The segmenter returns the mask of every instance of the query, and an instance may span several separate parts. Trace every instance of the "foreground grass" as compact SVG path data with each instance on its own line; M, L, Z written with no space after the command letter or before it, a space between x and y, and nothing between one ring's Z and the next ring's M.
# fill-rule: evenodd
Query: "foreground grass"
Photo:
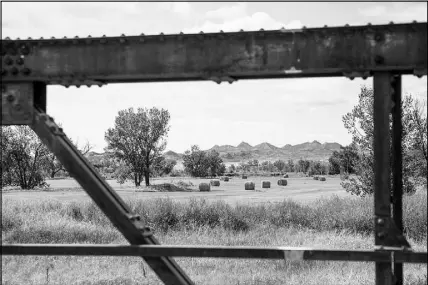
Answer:
M131 207L133 212L139 214L144 222L157 232L177 231L185 229L190 230L202 227L217 228L234 231L248 231L256 227L265 226L277 228L289 227L320 231L337 231L367 235L373 235L373 203L372 198L344 198L334 197L319 200L312 204L304 205L289 200L278 203L256 205L244 204L232 206L222 201L208 202L202 199L194 199L187 202L176 202L170 199L128 200L127 204ZM50 200L24 201L13 199L4 199L2 213L2 231L7 233L4 241L25 242L36 239L40 242L111 242L116 236L108 237L97 235L96 230L98 226L111 227L110 222L94 203L89 201L71 202L62 202ZM421 192L409 197L405 197L403 213L405 236L417 241L427 240L427 192ZM71 240L64 240L68 235L63 233L63 225L68 225L70 220L77 222L73 228L65 227L72 233ZM51 229L54 222L62 224L59 229ZM91 228L89 236L86 235L87 227Z
M374 264L370 263L350 262L289 262L278 260L254 260L232 259L196 258L175 258L179 264L196 284L327 284L374 284ZM99 285L104 284L161 284L151 270L143 263L142 259L135 257L23 257L3 256L2 261L2 269L3 284L46 284L46 269L49 268L49 284ZM167 235L162 234L158 236L162 244L195 244L228 245L273 246L300 246L357 249L371 249L372 239L363 236L329 232L321 233L306 230L261 228L253 229L246 233L235 233L219 228L215 229L201 228L199 230L185 231L172 231ZM426 265L409 265L405 264L405 284L419 285L426 284ZM426 245L413 243L415 250L426 250ZM115 235L108 229L97 229L106 236ZM119 237L112 243L124 243L124 240Z
M223 202L208 203L203 200L193 200L187 203L179 203L166 199L127 201L135 213L139 214L154 229L159 240L164 244L183 244L271 246L301 246L318 248L373 249L372 226L372 199L341 199L336 197L318 201L314 205L303 206L292 201L258 206L244 205L231 206ZM63 203L55 201L42 201L26 202L4 199L2 213L2 243L126 243L121 235L91 202ZM175 258L197 284L374 284L374 264L349 262L292 262L286 261L197 258ZM48 267L49 284L98 284L161 284L151 270L143 263L141 258L131 257L26 257L2 256L2 274L3 284L47 284L47 271ZM406 234L415 250L426 251L427 224L426 219L426 193L405 198L404 211ZM426 265L405 265L405 284L420 285L427 283Z

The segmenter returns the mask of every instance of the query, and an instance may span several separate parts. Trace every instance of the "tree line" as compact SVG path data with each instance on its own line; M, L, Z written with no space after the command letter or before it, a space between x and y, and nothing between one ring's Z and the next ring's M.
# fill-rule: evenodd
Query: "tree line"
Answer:
M362 86L356 106L342 118L344 126L352 137L351 144L333 152L327 162L302 159L295 162L292 160L260 161L253 159L226 167L217 151L203 151L195 144L183 154L183 174L199 177L211 177L223 175L227 173L269 173L302 172L308 175L344 174L341 185L347 191L355 195L364 196L373 193L373 165L374 161L373 142L373 89ZM105 132L106 147L104 156L100 162L95 156L87 156L103 174L112 176L120 183L130 181L139 187L144 180L145 185L150 185L150 178L165 175L175 175L177 161L166 158L163 154L166 146L169 129L170 113L164 109L130 108L119 112L115 119L114 126ZM16 186L26 189L46 186L45 178L53 178L60 174L66 174L65 169L57 159L44 145L28 126L2 126L1 150L2 154L2 186ZM427 124L426 105L408 94L402 99L403 144L403 184L405 193L413 193L417 187L427 185ZM81 152L88 155L92 147L88 143L82 146L75 144Z

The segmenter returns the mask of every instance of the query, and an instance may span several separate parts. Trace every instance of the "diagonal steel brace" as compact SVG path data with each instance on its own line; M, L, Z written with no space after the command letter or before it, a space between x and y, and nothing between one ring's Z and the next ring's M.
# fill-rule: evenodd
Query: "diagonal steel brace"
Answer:
M31 124L29 125L40 138L55 155L65 168L78 182L93 200L107 216L114 225L132 245L159 245L149 228L145 227L141 221L139 216L132 214L131 210L111 187L107 183L80 152L75 147L51 117L50 117L39 108L35 106L34 111L34 118ZM142 257L165 284L172 285L187 285L194 284L190 279L172 258L168 257Z

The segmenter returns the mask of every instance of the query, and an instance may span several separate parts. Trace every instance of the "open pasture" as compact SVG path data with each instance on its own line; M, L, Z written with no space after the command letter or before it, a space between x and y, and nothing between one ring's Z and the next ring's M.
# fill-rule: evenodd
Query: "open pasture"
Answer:
M209 201L220 200L233 204L238 203L273 203L280 202L287 199L292 199L303 203L312 202L320 198L327 197L334 195L352 197L340 185L341 180L337 177L327 177L327 181L321 181L315 180L311 177L300 177L291 175L287 178L288 186L277 186L277 182L280 177L273 177L249 176L246 180L239 177L234 177L227 182L221 181L219 186L211 186L211 192L199 192L198 185L203 182L209 183L211 179L185 178L166 178L152 179L150 184L175 183L182 181L187 183L191 181L190 191L182 192L155 192L147 190L144 186L136 187L129 182L122 185L118 184L115 180L108 180L108 183L118 192L121 197L126 198L150 199L151 198L170 198L174 200L188 200L192 198L204 198ZM63 180L48 180L47 182L50 186L49 190L21 191L12 190L3 192L3 197L22 199L42 199L75 200L90 199L74 179L65 179ZM251 181L255 183L255 190L244 190L244 185L246 181ZM271 188L262 188L262 181L271 181Z

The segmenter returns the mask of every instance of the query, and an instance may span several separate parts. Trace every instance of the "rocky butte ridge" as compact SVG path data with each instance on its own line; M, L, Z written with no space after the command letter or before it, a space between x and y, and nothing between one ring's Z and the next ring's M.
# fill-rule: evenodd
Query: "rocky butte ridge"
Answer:
M269 160L273 161L279 159L287 160L290 159L297 160L301 158L306 159L327 161L334 150L339 151L341 146L339 143L331 142L327 142L322 144L315 140L313 141L295 145L287 144L281 147L275 146L267 142L265 142L252 146L246 142L242 142L236 146L228 145L216 145L207 150L215 150L219 152L222 159L226 162L236 162L245 161L251 159L257 159L261 161ZM167 151L164 155L168 158L177 160L181 160L182 154L171 151Z

